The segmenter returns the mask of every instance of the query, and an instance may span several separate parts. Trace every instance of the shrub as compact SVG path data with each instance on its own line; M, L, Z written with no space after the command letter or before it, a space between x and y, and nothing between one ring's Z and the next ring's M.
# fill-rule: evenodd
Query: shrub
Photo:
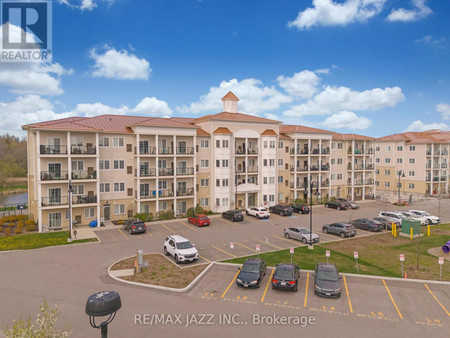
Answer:
M21 234L22 232L22 228L16 228L14 231L15 234Z
M294 200L294 204L306 204L306 203L305 199L298 198Z
M33 231L37 230L35 229L35 225L34 224L31 224L27 225L25 229L26 229L27 232Z
M139 219L144 222L152 221L154 219L154 215L151 213L138 213L133 216L138 219Z
M209 215L213 215L213 213L210 209L207 213Z
M192 207L191 207L187 209L187 214L186 212L187 217L190 217L194 215L195 214L197 213L193 211L195 211L196 210Z
M35 225L35 221L31 219L29 219L25 221L25 225L29 226L32 225L34 226Z
M171 210L170 210L166 212L162 211L161 210L158 214L158 218L161 220L166 220L173 219L174 217L174 212Z
M10 228L3 228L3 232L4 232L6 236L10 236Z
M12 228L16 226L16 222L11 222L7 225L11 228Z
M196 206L195 209L195 214L204 214L205 212L205 210L200 206Z
M125 223L125 221L123 220L118 220L117 223L119 225L121 225Z

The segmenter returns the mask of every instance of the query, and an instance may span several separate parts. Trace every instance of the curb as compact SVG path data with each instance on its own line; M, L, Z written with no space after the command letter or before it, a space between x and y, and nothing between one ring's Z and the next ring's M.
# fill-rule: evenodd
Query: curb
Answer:
M189 291L212 267L216 263L214 262L209 263L207 267L187 286L185 288L179 289L161 286L129 281L121 279L112 275L111 272L111 267L117 263L125 259L130 258L135 256L131 256L126 258L123 258L113 263L109 266L107 271L109 276L115 280L119 282L131 285L138 286L164 291L168 291L177 293L181 293Z

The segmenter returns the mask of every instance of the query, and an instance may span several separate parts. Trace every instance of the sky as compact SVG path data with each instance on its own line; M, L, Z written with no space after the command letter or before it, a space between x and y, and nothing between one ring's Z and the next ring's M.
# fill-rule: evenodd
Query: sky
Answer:
M25 137L21 125L73 116L94 116L104 114L120 114L169 117L173 116L194 117L222 112L222 96L231 90L239 97L238 112L274 119L287 124L298 124L345 133L355 133L375 137L408 131L422 131L430 129L450 130L450 1L442 0L143 0L54 0L52 4L52 62L0 63L0 128L0 134L7 133Z

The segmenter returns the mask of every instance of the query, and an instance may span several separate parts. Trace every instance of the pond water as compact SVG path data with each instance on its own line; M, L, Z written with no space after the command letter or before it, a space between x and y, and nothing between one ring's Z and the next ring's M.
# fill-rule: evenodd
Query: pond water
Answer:
M21 193L17 194L1 195L0 196L0 206L11 204L18 204L27 203L28 201L28 193Z

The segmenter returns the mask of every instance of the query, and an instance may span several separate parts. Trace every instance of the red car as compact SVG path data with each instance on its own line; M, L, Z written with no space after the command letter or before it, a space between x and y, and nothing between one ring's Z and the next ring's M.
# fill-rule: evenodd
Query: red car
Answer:
M188 218L188 222L192 224L200 227L201 226L209 226L210 224L210 220L206 215L202 214L196 214L198 215L194 215Z

